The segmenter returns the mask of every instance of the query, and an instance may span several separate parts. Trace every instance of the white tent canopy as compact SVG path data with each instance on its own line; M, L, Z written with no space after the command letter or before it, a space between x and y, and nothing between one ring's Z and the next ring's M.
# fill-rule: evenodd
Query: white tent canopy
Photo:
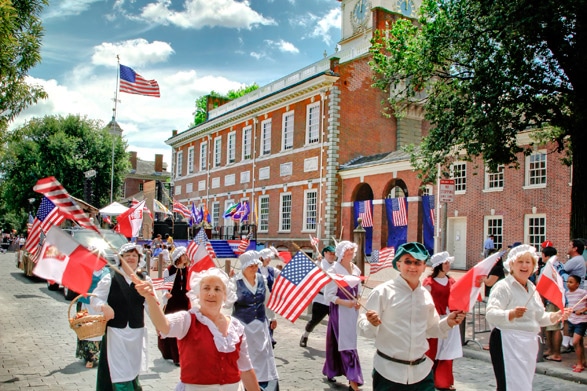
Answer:
M128 210L129 208L117 202L113 202L113 203L99 210L100 214L105 215L116 216Z

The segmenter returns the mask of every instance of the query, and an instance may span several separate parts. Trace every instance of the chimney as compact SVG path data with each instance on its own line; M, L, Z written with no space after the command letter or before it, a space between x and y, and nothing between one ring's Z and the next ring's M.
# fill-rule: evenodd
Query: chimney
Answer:
M130 154L130 160L132 169L136 170L137 168L137 152L135 151L131 151Z
M172 130L172 137L173 137L177 136L178 132L178 130Z
M163 172L163 155L161 154L155 154L155 164L154 171L157 172Z

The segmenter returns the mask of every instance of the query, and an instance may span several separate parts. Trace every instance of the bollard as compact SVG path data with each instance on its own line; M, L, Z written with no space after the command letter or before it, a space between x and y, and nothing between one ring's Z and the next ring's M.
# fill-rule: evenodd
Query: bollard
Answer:
M226 261L225 259L225 263L224 267L226 274L230 276L231 262L230 258L229 260L228 258Z

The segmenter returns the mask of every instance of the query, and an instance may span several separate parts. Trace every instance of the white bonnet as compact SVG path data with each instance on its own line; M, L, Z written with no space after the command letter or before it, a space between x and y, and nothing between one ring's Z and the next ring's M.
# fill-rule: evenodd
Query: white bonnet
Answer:
M261 250L260 250L258 254L260 255L258 256L265 259L269 258L270 259L276 256L276 251L275 253L274 248L265 248Z
M335 254L338 262L339 261L340 261L346 251L347 250L352 248L353 249L355 254L356 254L358 248L357 244L354 243L349 241L341 241L336 245Z
M186 247L182 246L178 246L180 247L176 247L172 254L171 258L174 263L183 255L186 254L187 250Z
M120 247L118 254L121 256L126 253L130 252L134 250L139 254L139 260L142 259L143 254L140 246L133 242L129 242L124 244Z
M430 260L433 269L440 265L446 262L450 262L452 264L454 261L454 256L450 256L449 252L444 251L444 252L437 253L432 256Z
M514 263L517 258L526 253L529 253L534 259L534 266L535 264L534 271L535 271L538 265L538 256L536 252L536 248L534 246L526 244L522 244L515 247L510 250L505 261L503 263L505 269L510 273L510 266L513 261Z
M249 250L239 256L240 265L242 270L246 269L247 267L255 264L260 265L262 265L262 263L259 259L259 252L253 250Z
M214 267L200 272L191 273L190 280L190 291L186 294L190 299L192 303L192 306L199 306L200 283L205 277L214 276L220 278L226 289L226 299L224 305L229 306L236 301L236 285L223 270Z

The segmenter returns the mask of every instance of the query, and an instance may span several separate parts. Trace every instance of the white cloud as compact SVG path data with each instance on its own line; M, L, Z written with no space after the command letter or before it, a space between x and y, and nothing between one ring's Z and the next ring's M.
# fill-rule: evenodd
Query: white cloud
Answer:
M92 63L96 65L111 65L115 62L113 60L119 54L121 63L136 66L166 62L170 55L175 53L170 44L159 41L155 41L151 43L144 39L135 39L122 42L113 43L105 42L95 47L92 57Z
M172 4L171 0L159 0L143 7L140 16L134 16L144 20L161 25L173 25L187 29L200 29L204 27L214 27L243 28L250 29L257 25L274 25L277 23L273 19L265 17L252 9L248 0L243 1L229 0L185 0L182 11L176 11L171 8Z
M282 40L276 41L268 40L264 41L271 47L275 47L282 52L292 53L296 54L299 53L299 49L295 47L295 45L289 42L285 41L281 39Z
M61 18L68 17L74 15L78 15L88 10L93 3L100 2L104 0L63 0L55 4L51 4L51 7L41 16L45 20L55 18Z
M313 30L310 34L311 37L322 37L322 40L327 44L332 44L332 38L330 34L330 30L335 29L340 29L341 25L341 18L342 16L340 8L335 8L330 10L327 14L322 17L317 19L316 24Z
M265 53L259 52L250 52L250 55L256 59L258 60L265 57L266 55Z

